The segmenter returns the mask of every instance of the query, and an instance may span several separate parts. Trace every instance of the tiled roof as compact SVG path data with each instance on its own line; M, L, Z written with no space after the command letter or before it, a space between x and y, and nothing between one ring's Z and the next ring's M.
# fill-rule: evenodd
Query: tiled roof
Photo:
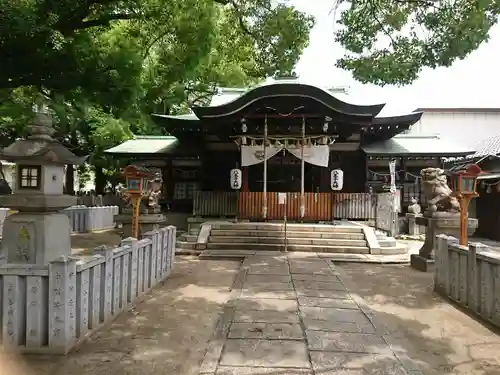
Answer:
M489 155L496 155L500 154L500 135L495 135L497 136L492 136L485 139L479 142L475 148L476 152L473 156L473 157Z

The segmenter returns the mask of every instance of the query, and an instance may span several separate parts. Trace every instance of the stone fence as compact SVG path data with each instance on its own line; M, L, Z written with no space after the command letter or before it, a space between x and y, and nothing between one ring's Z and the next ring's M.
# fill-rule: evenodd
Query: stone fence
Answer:
M0 236L3 231L3 224L5 220L6 216L7 217L10 210L9 208L0 208Z
M115 228L114 218L119 212L119 206L109 206L89 207L76 205L68 208L62 211L69 217L72 233L85 233L95 231L111 229ZM10 211L10 208L0 208L0 236L3 231L3 224Z
M62 211L67 214L70 220L70 223L73 233L83 233L101 230L112 229L115 227L114 218L119 212L118 206L101 206L97 207L73 206Z
M437 239L435 266L435 274L434 287L436 292L448 298L500 328L500 252L495 251L482 244L471 244L467 247L459 246L456 238L438 234Z
M4 346L10 346L28 353L66 354L80 340L124 310L139 297L171 274L174 264L176 228L171 226L147 233L141 241L131 238L122 241L121 246L114 248L96 248L94 256L62 258L46 266L14 264L0 264L0 303L0 320L3 328L0 336Z
M123 205L124 203L122 196L117 194L108 194L104 195L83 195L77 196L78 201L77 204L79 205L83 205L91 207L98 206L110 206L114 205L119 206Z

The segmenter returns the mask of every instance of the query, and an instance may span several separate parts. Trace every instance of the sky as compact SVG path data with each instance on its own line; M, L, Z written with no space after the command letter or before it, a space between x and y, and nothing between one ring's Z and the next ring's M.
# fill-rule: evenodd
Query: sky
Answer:
M322 87L349 86L347 101L357 104L388 103L380 115L392 115L408 113L418 107L500 107L500 97L499 93L500 79L500 24L490 31L490 42L484 43L464 60L456 61L451 67L432 70L428 68L423 70L419 79L411 85L401 87L389 86L381 87L359 83L353 79L350 73L335 67L335 62L344 52L341 46L333 41L334 20L330 10L334 0L292 0L291 2L300 10L313 15L316 19L316 24L310 35L310 44L304 52L296 68L300 81Z

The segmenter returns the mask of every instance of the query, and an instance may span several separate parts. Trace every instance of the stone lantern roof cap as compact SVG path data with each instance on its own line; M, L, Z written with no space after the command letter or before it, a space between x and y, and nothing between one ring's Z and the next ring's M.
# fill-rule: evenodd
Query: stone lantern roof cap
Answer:
M15 163L32 162L39 164L48 164L65 165L69 164L76 165L81 165L85 162L86 157L78 157L69 150L58 141L52 138L55 131L52 125L52 119L46 112L37 112L30 128L30 135L24 139L18 140L0 152L0 159Z

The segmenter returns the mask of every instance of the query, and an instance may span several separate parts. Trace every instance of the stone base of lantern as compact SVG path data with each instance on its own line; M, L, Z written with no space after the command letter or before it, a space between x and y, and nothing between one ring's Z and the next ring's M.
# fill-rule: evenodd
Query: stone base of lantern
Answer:
M412 257L411 262L411 266L415 269L426 272L432 269L429 265L433 264L436 235L443 234L457 238L458 241L460 230L460 215L457 213L441 212L437 212L429 216L416 217L416 224L425 226L426 228L424 245L419 249L419 254ZM469 236L473 234L478 226L478 220L473 218L468 218L468 234Z
M140 238L142 234L153 230L157 230L162 227L166 225L167 221L166 217L162 214L147 214L139 216L139 232L138 237ZM114 220L118 225L122 224L122 234L123 238L132 237L132 215L123 214L121 215L115 215Z
M26 264L34 264L45 265L63 256L71 256L71 229L69 219L67 215L60 213L32 213L20 212L9 216L4 221L2 237L2 255L6 256L9 263Z

